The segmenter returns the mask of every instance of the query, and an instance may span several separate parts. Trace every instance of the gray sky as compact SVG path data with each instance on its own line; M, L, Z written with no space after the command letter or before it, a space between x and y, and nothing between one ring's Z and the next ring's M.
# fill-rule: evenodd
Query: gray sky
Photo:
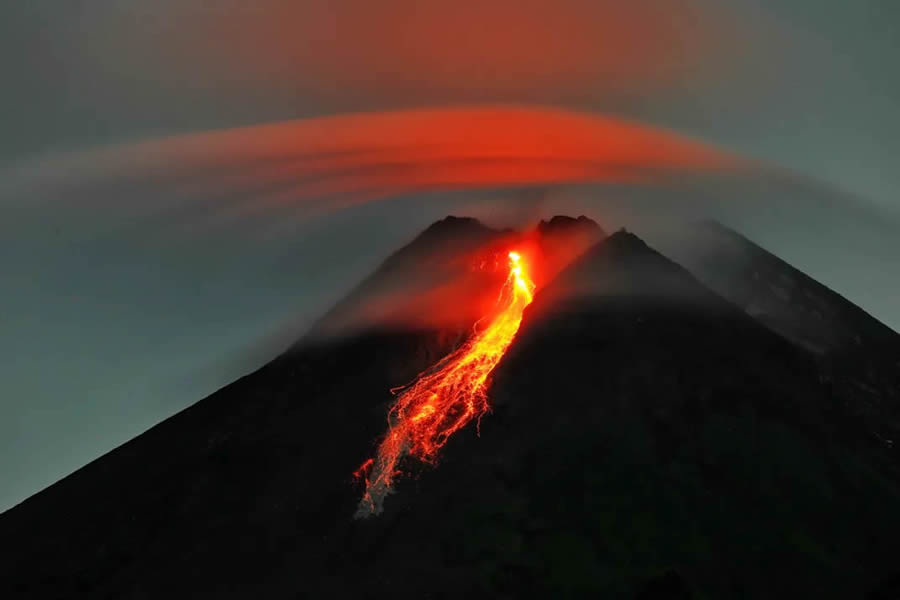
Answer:
M712 215L737 227L895 327L900 326L894 233L900 209L900 121L895 112L900 103L900 5L893 1L783 0L645 0L629 3L594 0L443 2L345 0L289 1L111 0L90 2L35 0L0 4L0 169L30 164L39 157L154 136L358 110L479 102L549 103L630 117L699 137L801 174L799 180L672 190L596 189L597 206L584 201L584 190L560 192L546 209L579 210L622 222L658 210ZM202 231L179 224L202 222L218 208L198 201L178 204L150 184L101 199L72 194L63 205L41 201L40 189L2 198L0 336L0 510L23 498L259 364L398 245L447 212L480 212L499 221L508 213L476 203L484 194L437 195L428 204L414 198L313 220L298 219L287 207L232 218Z

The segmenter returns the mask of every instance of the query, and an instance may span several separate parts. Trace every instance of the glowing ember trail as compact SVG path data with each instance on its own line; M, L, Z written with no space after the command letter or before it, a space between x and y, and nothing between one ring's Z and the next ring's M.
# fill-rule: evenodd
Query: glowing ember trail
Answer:
M451 435L475 418L480 418L488 409L486 391L488 378L506 351L518 330L525 307L532 302L535 286L527 272L521 256L515 252L509 252L509 274L498 298L500 311L485 329L478 331L458 349L421 374L397 399L388 414L388 433L379 446L375 457L367 460L355 473L357 477L366 476L366 491L355 516L359 518L381 513L385 497L391 493L393 480L399 475L398 464L403 457L410 455L424 462L433 464L440 449Z

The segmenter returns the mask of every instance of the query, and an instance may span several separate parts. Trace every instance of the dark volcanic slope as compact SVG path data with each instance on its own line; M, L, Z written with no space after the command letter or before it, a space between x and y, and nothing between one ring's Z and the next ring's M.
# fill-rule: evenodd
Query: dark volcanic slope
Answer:
M620 231L568 270L553 287L539 294L496 382L496 414L484 428L484 439L530 439L534 473L526 512L554 522L545 534L558 542L556 561L579 555L576 566L560 566L559 584L595 589L597 573L616 573L618 589L627 589L630 581L674 568L695 591L711 598L856 597L894 570L900 544L900 502L896 451L881 444L844 411L848 399L835 397L827 386L819 385L814 361L702 287L689 274L650 249L634 236Z
M502 240L510 234L489 228L473 218L449 216L433 224L408 244L386 259L379 267L318 321L308 337L328 336L364 328L374 322L408 323L411 316L424 315L429 308L434 312L434 292L444 296L469 296L485 289L490 290L504 277L504 273L484 272L472 272L466 259L472 254ZM470 323L482 315L459 310L467 307L464 302L451 302L453 310L443 310L427 324L456 328L462 323ZM447 289L448 283L452 284L455 289Z
M752 320L630 234L619 232L597 246L539 293L491 389L496 410L482 420L481 438L469 427L448 443L441 466L401 482L381 517L358 522L351 518L360 494L349 476L382 432L389 387L406 381L455 343L435 332L372 332L328 345L299 348L160 425L0 517L0 597L421 598L560 598L575 597L856 598L896 573L900 542L900 495L894 450L872 439L844 408L853 398L833 396L810 356Z
M889 344L900 350L896 333L857 306L738 233L714 221L703 221L687 228L672 245L670 253L708 286L778 333L816 353L822 353L854 347L882 347Z
M742 309L757 321L798 345L816 354L822 372L839 395L854 398L852 409L856 415L866 420L872 435L885 440L894 440L900 437L900 335L846 299L736 232L714 221L704 221L678 231L667 240L666 250L711 289Z

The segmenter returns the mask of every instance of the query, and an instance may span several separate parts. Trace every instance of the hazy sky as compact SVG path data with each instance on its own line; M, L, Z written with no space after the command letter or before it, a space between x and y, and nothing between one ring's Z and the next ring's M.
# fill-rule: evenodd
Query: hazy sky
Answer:
M643 0L629 3L597 0L523 0L422 2L414 0L256 0L105 0L85 1L32 0L0 4L0 169L18 169L48 155L155 136L360 110L481 102L547 103L623 116L670 128L797 172L813 183L694 189L693 213L710 213L739 228L897 328L900 324L897 247L889 238L900 211L900 74L900 5L892 0ZM101 199L70 195L63 204L42 201L41 191L16 189L16 198L0 198L0 297L0 509L7 507L257 365L382 258L430 222L446 214L490 210L477 206L478 194L452 194L424 205L417 197L310 220L293 218L290 206L233 215L204 230L195 229L219 208L200 201L180 204L151 184ZM606 201L594 214L621 217L637 196L652 197L655 191L611 188L590 192ZM590 209L581 192L568 191L554 206Z

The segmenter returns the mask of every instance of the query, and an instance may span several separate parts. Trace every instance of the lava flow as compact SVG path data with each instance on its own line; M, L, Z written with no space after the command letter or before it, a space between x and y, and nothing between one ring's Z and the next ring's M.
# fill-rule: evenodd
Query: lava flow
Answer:
M421 374L397 399L388 413L388 433L378 447L376 456L367 460L355 474L359 477L366 476L366 491L356 513L357 518L381 513L385 497L391 493L394 479L399 475L398 464L407 454L431 465L435 462L438 452L451 435L475 418L480 418L489 409L486 393L488 378L505 353L520 327L524 308L532 301L535 288L520 253L509 252L509 273L498 298L499 312L483 330L478 331L458 349Z

